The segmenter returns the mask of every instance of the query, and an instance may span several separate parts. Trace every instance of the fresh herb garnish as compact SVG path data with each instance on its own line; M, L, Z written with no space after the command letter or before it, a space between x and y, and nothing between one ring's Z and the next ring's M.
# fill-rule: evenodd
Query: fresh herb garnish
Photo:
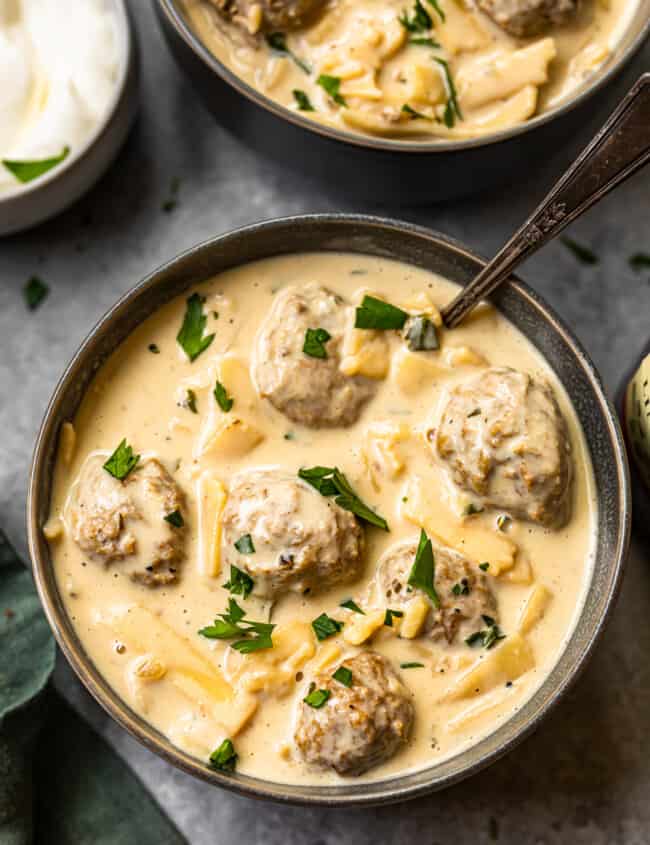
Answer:
M151 353L156 354L160 354L160 350L156 343L152 343L148 345L148 349Z
M404 615L402 611L387 609L385 615L383 624L388 627L392 627L393 623L393 618L400 618Z
M321 74L316 81L318 85L322 87L336 104L346 107L347 103L343 96L340 93L341 78L325 74Z
M497 517L496 523L497 529L501 531L505 531L512 519L506 514L502 514Z
M207 319L203 312L203 298L194 292L187 300L186 311L182 325L176 339L178 343L192 362L204 351L209 347L215 336L214 334L204 336L204 330Z
M355 319L355 328L364 329L390 330L403 328L408 318L408 313L382 300L366 295L363 299L361 305L356 308Z
M440 601L434 585L435 575L435 561L433 553L432 543L422 528L415 559L407 582L409 586L420 589L428 596L435 608L440 608Z
M629 258L628 262L631 268L637 272L641 272L650 269L650 254L644 253L636 253Z
M312 329L308 328L306 331L303 347L303 353L314 358L327 359L327 351L324 344L331 339L331 335L325 329L321 328Z
M126 439L123 439L112 454L103 465L103 468L114 477L119 480L123 480L135 468L141 456L133 453L132 447L128 445Z
M281 32L275 32L266 35L266 41L269 47L275 52L291 58L297 66L307 74L311 74L311 66L293 53L287 45L286 34Z
M24 284L23 293L26 304L30 311L36 310L47 296L49 292L49 288L39 277L33 276Z
M560 238L560 242L568 249L572 252L575 257L582 263L588 265L594 265L599 263L599 257L590 249L580 244L571 238L565 236Z
M304 111L316 111L312 104L307 94L303 91L299 89L294 89L292 92L295 101L299 110Z
M245 619L245 611L231 597L228 601L228 611L217 615L212 625L204 627L197 632L208 639L228 639L241 638L231 644L232 648L244 654L272 648L273 644L271 635L276 625L269 623L254 622Z
M443 23L444 21L445 23L446 17L444 12L440 6L438 0L427 0L427 1L438 15Z
M173 527L180 528L184 526L184 519L179 509L177 509L164 516L164 520L173 526Z
M353 676L351 670L344 666L340 666L333 674L332 677L340 683L346 687L351 687L352 683Z
M467 578L462 578L461 581L454 584L451 590L452 594L456 596L467 595L470 593L469 583Z
M10 171L19 182L26 183L38 178L62 162L68 155L70 151L70 146L65 146L63 150L58 156L37 160L15 160L3 159L2 163L6 169Z
M482 513L484 511L484 507L481 505L477 505L471 502L464 507L462 514L464 516L470 516Z
M327 614L323 613L321 615L312 621L312 627L319 641L322 641L339 633L343 627L343 623L330 617Z
M249 596L254 587L254 581L248 574L237 567L231 564L230 569L230 579L222 585L226 589L231 593L237 595L241 595L244 600Z
M426 120L431 120L432 118L419 112L414 109L407 103L402 105L401 112L408 115L413 119L419 118Z
M422 4L420 0L415 0L412 16L410 19L405 9L399 17L399 22L408 32L415 33L425 32L432 28L433 22L429 14Z
M487 649L491 648L500 640L506 638L493 618L484 614L482 618L487 627L486 629L474 633L467 637L465 641L467 645L472 646L480 645Z
M327 702L331 695L331 691L324 689L312 689L303 700L307 704L312 708L319 709Z
M404 336L411 351L430 351L439 349L439 343L435 325L427 318L423 316L415 316L409 320Z
M361 501L351 487L344 474L337 467L333 468L316 466L312 468L301 468L298 473L299 477L308 483L326 497L335 496L335 503L344 509L350 511L358 518L388 532L389 528L385 519L376 513Z
M229 739L224 739L217 749L210 754L209 761L210 767L216 770L230 772L234 771L238 757L234 749L233 742Z
M223 412L229 412L232 408L234 403L234 399L228 395L227 391L223 384L217 379L213 393L213 394L217 403Z
M359 614L365 615L365 613L352 599L348 599L342 602L341 602L339 606Z
M484 562L479 564L479 569L480 569L485 572L488 571L488 570L490 566L489 562Z
M456 89L448 63L445 60L435 56L434 59L441 67L443 71L443 76L447 97L447 101L444 112L443 121L448 128L452 128L455 124L456 119L462 120L463 118L458 102Z
M424 664L417 662L404 662L400 664L400 668L404 669L419 668L424 668Z
M186 408L195 414L198 414L197 403L197 398L195 392L191 389L186 389L186 396L182 404L182 407Z
M426 46L432 48L439 48L441 45L431 37L412 36L408 39L408 43L415 45Z
M240 554L255 554L255 549L251 535L248 533L241 536L234 544L235 547Z

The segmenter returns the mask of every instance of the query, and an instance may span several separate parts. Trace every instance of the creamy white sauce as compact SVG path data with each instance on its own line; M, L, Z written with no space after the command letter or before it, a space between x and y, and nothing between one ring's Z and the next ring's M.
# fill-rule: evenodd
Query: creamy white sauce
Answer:
M19 161L44 159L60 155L66 146L72 154L82 146L105 117L114 98L120 71L124 61L124 47L120 40L116 8L112 0L0 0L0 158ZM0 166L0 191L20 186L20 182L4 167Z

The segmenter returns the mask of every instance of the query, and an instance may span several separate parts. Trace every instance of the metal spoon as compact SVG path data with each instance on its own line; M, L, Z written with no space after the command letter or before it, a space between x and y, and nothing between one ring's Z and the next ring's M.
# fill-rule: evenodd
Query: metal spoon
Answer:
M509 277L515 267L560 233L563 229L613 189L650 161L650 73L646 73L639 79L592 141L558 181L538 207L493 259L487 265L441 312L445 325L450 328L457 326L475 306Z

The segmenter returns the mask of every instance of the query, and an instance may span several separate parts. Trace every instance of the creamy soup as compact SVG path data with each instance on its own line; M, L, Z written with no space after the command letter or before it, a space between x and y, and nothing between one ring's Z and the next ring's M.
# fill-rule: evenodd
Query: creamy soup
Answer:
M246 83L282 105L320 123L355 132L407 140L469 139L511 127L555 105L574 93L607 60L629 22L637 0L459 0L338 0L183 0L188 20L207 47Z
M434 764L465 749L506 721L530 697L558 660L580 610L591 571L596 521L593 477L583 435L571 404L551 370L526 339L489 305L483 305L457 330L442 329L438 310L458 288L426 270L370 256L326 253L273 258L224 272L164 306L134 331L96 375L74 420L62 427L50 518L44 528L63 600L81 642L98 669L129 706L178 746L210 765L279 782L317 784L388 777Z

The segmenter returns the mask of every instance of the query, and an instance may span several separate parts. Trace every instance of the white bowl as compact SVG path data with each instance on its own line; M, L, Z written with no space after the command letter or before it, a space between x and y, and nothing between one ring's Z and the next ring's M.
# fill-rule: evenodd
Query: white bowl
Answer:
M117 18L117 29L122 62L113 97L105 116L82 146L71 152L63 162L33 181L0 194L0 236L27 229L57 214L72 204L95 184L113 161L125 140L137 112L139 80L138 53L135 33L125 0L112 0Z

